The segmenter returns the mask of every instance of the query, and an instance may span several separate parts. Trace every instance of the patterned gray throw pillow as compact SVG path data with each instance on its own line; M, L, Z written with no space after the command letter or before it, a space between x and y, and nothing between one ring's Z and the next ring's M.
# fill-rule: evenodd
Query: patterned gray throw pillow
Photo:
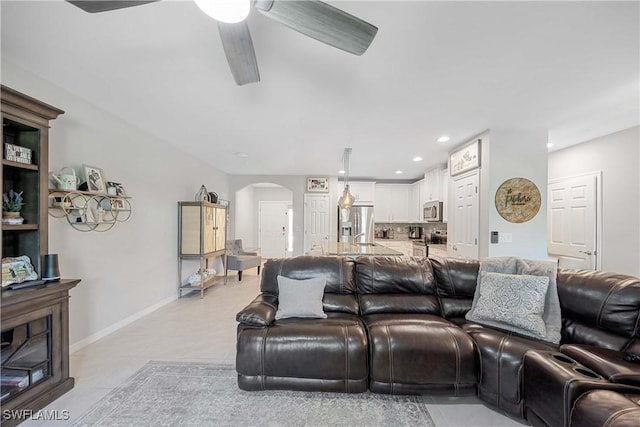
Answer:
M278 299L278 308L275 317L276 320L294 317L317 318L328 318L323 309L323 299L326 282L326 278L314 278L301 280L293 279L278 275L277 277L279 294Z
M546 334L546 326L542 316L544 312L546 294L550 279L546 276L518 275L497 273L481 271L479 290L480 294L476 306L465 315L467 320L537 338L544 338Z

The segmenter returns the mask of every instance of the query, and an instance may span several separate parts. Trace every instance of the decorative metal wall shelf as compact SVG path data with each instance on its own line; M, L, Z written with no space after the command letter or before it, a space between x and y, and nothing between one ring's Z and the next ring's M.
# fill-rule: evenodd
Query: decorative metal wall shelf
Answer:
M66 219L73 228L82 232L93 231L102 232L110 230L117 222L125 222L131 217L132 211L130 197L84 191L73 191L50 189L48 199L49 214L53 217Z

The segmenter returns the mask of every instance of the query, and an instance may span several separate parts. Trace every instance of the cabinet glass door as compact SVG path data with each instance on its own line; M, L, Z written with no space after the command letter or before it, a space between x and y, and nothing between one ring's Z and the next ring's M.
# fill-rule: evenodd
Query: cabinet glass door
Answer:
M47 316L15 327L11 329L3 330L1 334L1 363L0 382L1 386L0 399L4 400L30 387L51 375L51 351L50 347L51 337L51 318Z

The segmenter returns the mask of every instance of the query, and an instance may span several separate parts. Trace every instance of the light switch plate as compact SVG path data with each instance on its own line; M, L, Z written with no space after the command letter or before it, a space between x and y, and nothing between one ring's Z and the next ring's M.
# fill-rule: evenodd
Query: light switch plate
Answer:
M499 238L500 243L511 243L512 241L512 233L500 233Z

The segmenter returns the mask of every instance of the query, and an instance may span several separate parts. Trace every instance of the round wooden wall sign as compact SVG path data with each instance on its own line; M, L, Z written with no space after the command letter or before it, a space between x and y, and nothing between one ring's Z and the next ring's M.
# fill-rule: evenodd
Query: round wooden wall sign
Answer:
M531 181L525 178L511 178L501 184L495 195L495 206L501 216L506 220L513 223L522 223L530 220L536 216L541 206L541 195L536 185Z

